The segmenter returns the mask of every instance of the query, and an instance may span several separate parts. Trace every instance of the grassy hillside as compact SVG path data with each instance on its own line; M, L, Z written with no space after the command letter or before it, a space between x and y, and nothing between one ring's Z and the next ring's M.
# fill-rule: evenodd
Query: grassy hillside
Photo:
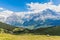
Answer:
M3 23L0 22L0 28L10 31L12 31L14 33L18 33L18 34L22 33L26 34L24 33L30 33L38 35L48 35L46 34L53 35L59 35L60 37L60 26L52 27L44 28L40 28L32 30L27 29L19 27L20 28L13 26Z
M46 34L53 35L59 35L60 37L60 26L55 26L57 27L52 27L44 28L40 28L32 31L35 31L32 33L37 34L48 35Z
M60 36L52 36L42 35L38 35L28 34L16 35L6 34L2 33L1 35L0 33L0 40L60 40Z
M0 40L60 40L60 26L54 27L42 28L32 30L20 28L16 27L3 23L0 22L0 28L8 30L10 30L10 31L14 29L14 31L12 32L17 33L18 32L19 33L23 32L23 34L16 35L5 33L0 33Z
M0 32L10 33L13 34L17 34L24 33L25 32L25 28L13 26L11 25L0 22Z
M12 30L16 27L14 26L13 26L0 22L0 28L8 30Z

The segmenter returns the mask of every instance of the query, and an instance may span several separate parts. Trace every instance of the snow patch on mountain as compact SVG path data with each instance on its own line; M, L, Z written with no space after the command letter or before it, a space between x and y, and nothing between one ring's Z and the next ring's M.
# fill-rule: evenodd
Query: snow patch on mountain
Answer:
M39 28L39 27L50 26L55 26L57 22L57 25L60 24L59 21L60 23L60 5L54 5L51 3L43 3L45 4L37 3L31 3L29 4L30 3L27 4L28 8L27 7L28 11L24 12L15 12L8 10L3 9L5 8L0 8L0 21L11 25L17 26L28 27L33 26Z

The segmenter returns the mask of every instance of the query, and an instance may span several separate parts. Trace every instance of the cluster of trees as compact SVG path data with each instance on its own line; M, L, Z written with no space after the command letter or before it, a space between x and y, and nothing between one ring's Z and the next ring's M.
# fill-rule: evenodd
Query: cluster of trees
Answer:
M17 28L11 29L13 30L7 29L0 28L0 33L6 33L15 34L19 34L30 33L32 32L32 30L21 28L15 27Z

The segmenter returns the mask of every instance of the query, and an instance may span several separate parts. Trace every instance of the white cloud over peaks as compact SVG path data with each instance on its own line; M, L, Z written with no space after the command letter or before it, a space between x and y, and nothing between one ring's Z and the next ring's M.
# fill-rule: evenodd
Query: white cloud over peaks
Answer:
M6 22L7 17L9 17L13 12L14 11L5 10L4 8L0 8L0 21L4 22L5 20ZM1 12L1 10L2 10L2 11Z
M43 3L45 4L39 3L35 3L31 2L30 4L28 3L29 4L25 4L29 7L27 8L30 12L31 10L30 15L32 11L32 13L36 14L37 13L38 14L39 13L41 14L40 15L43 14L41 12L44 10L49 9L57 13L55 14L57 15L52 15L52 13L49 14L49 11L48 14L50 15L47 15L43 16L44 15L41 16L40 17L39 19L39 17L35 20L40 20L38 19L45 21L45 19L51 19L56 20L60 20L60 14L59 16L60 13L57 12L60 12L60 4L58 5L54 5L53 2Z
M35 3L31 2L31 4L27 4L27 6L29 6L28 10L31 10L37 13L44 10L49 8L50 9L57 11L55 12L60 12L60 4L58 5L53 5L53 3L51 2L45 3L43 4L39 3Z
M58 5L53 5L53 3L51 2L45 3L43 4L39 3L35 3L31 2L33 3L27 4L28 8L27 7L28 11L24 12L15 12L8 10L3 9L5 8L0 8L0 10L4 10L2 11L0 11L0 21L1 19L4 20L2 19L6 20L8 16L9 18L11 15L14 16L13 14L16 14L14 15L18 16L18 20L17 21L21 22L23 25L24 20L21 19L23 18L27 18L27 22L28 21L34 17L35 16L37 16L37 14L40 15L40 16L34 19L36 21L41 20L45 21L45 19L51 19L58 20L56 19L60 20L60 16L59 13L55 13L58 14L56 16L51 14L51 13L48 12L48 15L46 12L46 15L41 15L44 13L41 11L48 9L50 9L56 12L60 12L60 4ZM29 16L32 14L34 16ZM14 19L14 17L12 18L11 16L11 19Z
M6 18L10 16L13 12L8 10L3 10L5 11L0 12L0 16L4 16Z
M0 10L5 10L2 8L0 8Z

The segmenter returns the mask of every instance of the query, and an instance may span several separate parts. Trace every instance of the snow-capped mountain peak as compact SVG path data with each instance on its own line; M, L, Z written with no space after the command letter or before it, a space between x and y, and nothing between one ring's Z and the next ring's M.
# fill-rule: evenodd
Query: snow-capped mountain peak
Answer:
M9 12L8 13L5 11L6 12L0 13L0 20L2 20L2 22L6 23L11 25L14 25L14 26L21 26L21 27L26 27L27 28L31 26L34 26L34 28L43 27L45 26L46 27L46 26L55 26L55 21L59 25L58 23L60 22L59 20L60 20L60 17L59 14L53 10L50 10L50 9L45 9L45 10L41 11L39 13L18 12L16 13L16 12L13 13L13 12ZM59 21L59 22L58 21Z

